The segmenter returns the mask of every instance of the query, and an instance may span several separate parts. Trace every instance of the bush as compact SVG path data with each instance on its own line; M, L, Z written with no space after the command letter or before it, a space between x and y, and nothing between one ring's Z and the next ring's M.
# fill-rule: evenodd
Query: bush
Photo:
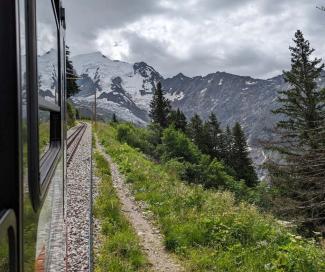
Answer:
M122 123L124 124L119 124L116 126L117 132L117 138L120 142L125 143L126 143L131 146L139 149L143 152L149 155L154 155L155 153L155 146L149 142L149 139L153 136L145 129L137 128L133 125L128 123Z
M72 102L67 102L67 124L68 128L70 128L74 126L75 126L76 116L76 112L74 106L70 103Z
M163 161L167 167L174 171L180 179L189 183L200 184L207 188L215 188L229 190L234 193L238 199L244 200L257 205L265 209L270 209L271 192L265 183L262 183L253 188L248 188L243 180L238 181L234 178L235 172L232 168L224 164L223 162L216 159L211 160L211 157L202 153L194 143L189 139L187 135L171 126L164 130L155 124L151 124L146 128L139 128L129 123L118 124L114 123L110 126L116 128L117 138L120 142L125 143L140 150L144 153L159 161Z
M159 152L163 161L167 161L171 159L178 158L180 161L184 161L192 163L198 163L202 155L197 146L191 142L189 138L183 133L179 131L174 129L173 127L169 127L163 131L162 142L161 146L159 148Z

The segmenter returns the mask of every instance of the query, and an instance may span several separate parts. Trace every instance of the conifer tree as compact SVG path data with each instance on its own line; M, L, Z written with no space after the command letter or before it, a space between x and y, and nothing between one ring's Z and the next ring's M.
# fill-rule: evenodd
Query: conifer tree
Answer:
M66 46L66 71L67 97L68 98L79 92L79 88L76 81L78 79L78 75L76 73L71 60L70 59L70 51L68 46Z
M237 121L234 126L232 131L233 139L233 146L231 151L232 155L231 164L236 173L236 178L245 180L246 186L252 187L256 185L258 181L258 179L255 171L253 165L251 158L249 157L249 153L245 135L240 125Z
M279 92L278 101L281 106L272 112L283 115L287 118L277 123L277 128L285 130L288 133L285 138L298 140L296 144L301 145L307 144L310 148L317 148L319 139L318 128L324 119L325 99L325 94L324 90L318 90L316 81L324 67L324 64L320 64L322 60L316 58L311 60L311 56L315 50L311 48L309 41L304 39L303 33L299 30L295 33L295 47L290 47L292 60L291 71L284 71L284 80L290 84L290 88Z
M207 143L208 149L208 153L211 157L216 158L219 160L223 160L222 147L222 130L215 114L211 113L205 125L207 133L207 138L208 142Z
M168 121L169 125L173 125L176 129L180 130L185 133L186 132L187 122L186 117L182 111L181 112L179 108L175 111L173 110L169 112Z
M158 82L157 85L153 98L150 104L150 111L149 115L152 119L152 122L157 124L161 126L162 128L166 128L168 125L168 116L171 109L170 102L167 98L165 98L162 90L162 86L160 82Z
M208 141L208 136L206 128L204 125L202 120L198 114L195 114L191 119L188 125L188 135L192 141L196 144L203 153L208 154L208 146L207 144L209 140Z
M281 115L281 120L276 124L275 132L278 134L279 140L266 146L280 155L281 161L270 158L266 164L270 174L270 180L274 187L279 191L280 195L275 201L275 205L283 215L292 217L310 229L313 229L320 225L325 223L325 148L324 140L325 138L325 91L317 88L317 79L325 65L320 63L322 59L312 58L312 54L315 50L310 47L309 41L305 39L301 31L297 30L294 41L295 46L289 48L291 52L291 70L284 73L284 79L289 85L288 89L279 92L278 101L280 106L273 113ZM282 203L286 203L285 207Z
M117 117L115 113L113 113L112 118L112 122L114 123L118 123L118 121Z
M226 128L226 129L222 136L221 145L221 153L224 161L228 166L233 167L233 163L232 159L233 159L232 153L233 145L233 136L230 128L228 124Z
M79 120L80 120L80 113L78 108L75 108L76 115L76 119Z

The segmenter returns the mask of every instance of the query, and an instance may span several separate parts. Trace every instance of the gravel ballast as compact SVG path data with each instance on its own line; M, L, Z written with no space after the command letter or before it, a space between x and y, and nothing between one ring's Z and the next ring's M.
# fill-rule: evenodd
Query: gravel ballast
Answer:
M90 216L90 200L91 178L91 146L92 142L91 127L89 123L85 132L76 151L67 168L66 193L66 202L65 200L66 208L67 243L67 271L90 271L90 227L91 223Z

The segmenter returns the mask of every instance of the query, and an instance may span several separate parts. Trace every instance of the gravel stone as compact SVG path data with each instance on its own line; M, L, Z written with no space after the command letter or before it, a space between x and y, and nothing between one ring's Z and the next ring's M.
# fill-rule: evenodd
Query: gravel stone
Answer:
M89 271L90 269L90 250L89 246L90 234L90 196L91 176L91 141L92 137L91 130L91 126L87 123L87 128L73 157L67 169L66 192L66 199L65 203L66 207L67 248L67 272L74 272Z

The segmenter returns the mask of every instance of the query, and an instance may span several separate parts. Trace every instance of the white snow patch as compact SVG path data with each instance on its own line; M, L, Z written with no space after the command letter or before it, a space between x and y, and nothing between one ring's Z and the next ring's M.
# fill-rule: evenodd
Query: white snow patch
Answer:
M242 89L243 91L248 90L248 88L244 88Z
M214 79L210 79L209 81L208 79L208 84L210 84L213 80Z
M204 95L206 93L207 89L208 88L205 88L201 90L200 93L202 95Z
M178 93L176 92L172 94L169 93L165 95L167 99L168 98L170 101L174 102L172 101L178 100L182 100L184 97L185 96L183 92Z
M246 81L245 84L248 85L254 85L258 83L254 81L253 81Z
M119 119L127 120L133 123L141 125L146 125L146 122L145 122L141 119L133 114L130 110L116 103L111 101L107 101L107 99L103 99L101 100L97 100L97 108L109 112L115 112ZM93 104L93 100L88 97L74 97L71 99L75 102L73 103L81 104L85 107L91 109Z
M223 85L223 79L220 79L219 83L218 84L219 86Z

